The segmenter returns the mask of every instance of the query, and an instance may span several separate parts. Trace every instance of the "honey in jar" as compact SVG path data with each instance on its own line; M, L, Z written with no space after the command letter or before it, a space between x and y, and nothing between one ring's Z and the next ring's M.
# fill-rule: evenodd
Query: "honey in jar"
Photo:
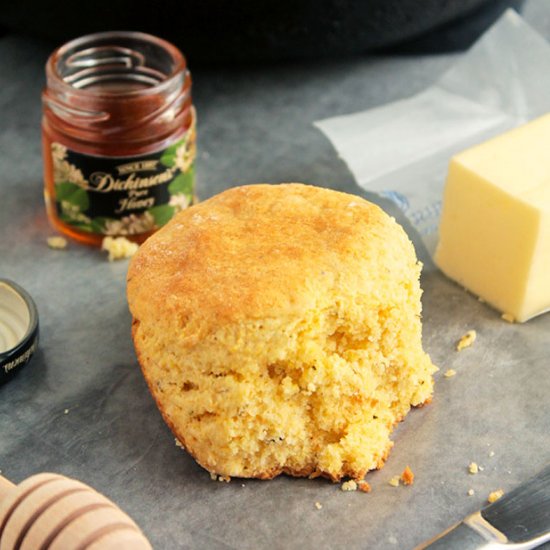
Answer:
M159 38L139 32L107 32L85 36L71 41L54 51L46 65L47 84L43 94L43 115L42 124L46 210L51 221L57 230L83 243L99 245L105 236L124 236L135 242L141 242L194 201L195 191L194 161L196 148L195 115L191 97L191 79L184 56L175 46Z

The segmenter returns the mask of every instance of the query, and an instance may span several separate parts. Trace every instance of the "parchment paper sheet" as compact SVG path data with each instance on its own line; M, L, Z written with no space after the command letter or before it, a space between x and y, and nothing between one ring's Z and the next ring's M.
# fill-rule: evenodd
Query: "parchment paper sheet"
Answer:
M400 207L421 235L430 253L435 248L443 187L450 157L465 148L550 111L550 45L513 10L508 10L440 80L424 91L411 97L358 113L321 120L315 124L327 135L342 158L348 165L360 186L392 200Z
M281 478L271 481L232 480L229 484L216 482L178 447L152 401L136 360L130 336L131 321L125 299L126 262L109 263L101 252L71 243L66 251L49 250L44 239L53 232L46 220L42 195L40 144L40 94L43 65L53 46L15 37L0 38L0 274L21 284L36 300L40 315L41 339L36 357L14 380L0 388L0 471L15 483L39 471L53 471L81 479L114 500L139 524L157 550L187 549L300 550L408 550L482 506L489 492L502 487L506 492L535 473L550 460L549 422L550 366L550 314L521 325L506 324L495 312L427 266L422 281L424 346L438 366L433 403L410 413L393 435L395 446L383 470L368 475L372 493L345 493L328 481ZM323 135L311 125L336 105L342 114L387 100L387 87L398 90L416 78L417 91L450 64L450 55L357 59L319 66L194 71L194 95L199 115L199 192L203 198L233 185L257 181L299 181L336 186L345 192L358 192L349 173ZM387 482L408 464L417 476L413 486L393 488ZM474 346L457 354L456 341L470 328L479 333ZM472 460L485 468L474 477L466 469ZM531 13L550 13L537 8L542 0L535 0ZM458 373L451 379L442 374L451 367ZM365 103L358 102L357 90L365 91Z

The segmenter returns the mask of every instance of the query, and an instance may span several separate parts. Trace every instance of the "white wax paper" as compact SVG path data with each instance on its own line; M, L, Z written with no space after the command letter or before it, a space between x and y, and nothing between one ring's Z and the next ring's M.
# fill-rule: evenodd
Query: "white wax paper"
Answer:
M472 145L550 111L550 45L513 10L508 10L435 85L414 96L362 112L317 121L315 125L325 133L348 166L361 187L391 199L400 207L420 234L430 253L434 251L448 162L452 155Z

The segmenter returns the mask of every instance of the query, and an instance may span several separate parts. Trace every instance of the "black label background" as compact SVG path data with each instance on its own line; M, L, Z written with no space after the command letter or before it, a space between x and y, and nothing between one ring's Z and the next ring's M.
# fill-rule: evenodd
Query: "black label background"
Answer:
M109 220L120 220L132 215L138 216L150 209L157 228L167 222L179 208L168 206L172 195L185 195L190 203L194 194L194 177L192 161L183 174L176 164L176 149L185 145L187 135L165 149L150 154L128 157L107 157L88 155L63 148L63 159L56 162L59 168L61 162L61 169L56 172L55 147L63 147L58 144L52 144L52 153L54 157L54 170L56 205L60 219L66 223L84 231L108 234L105 223ZM93 174L108 174L115 180L125 181L131 178L135 181L162 175L162 183L122 190L96 191ZM83 184L78 174L74 173L79 170L88 184ZM129 199L133 202L121 210L121 206ZM194 151L187 153L194 155Z
M156 170L145 170L134 172L137 178L148 178L165 172L171 169L160 162L163 151L141 156L131 157L95 157L67 150L67 161L80 169L85 179L90 182L92 174L99 172L110 174L113 178L124 180L129 177L130 173L120 175L116 167L136 162L151 160L157 160ZM130 191L118 191L100 192L87 188L90 204L85 214L91 218L98 217L120 218L133 213L138 214L143 212L150 207L145 207L127 210L120 213L116 213L120 206L120 201L130 196ZM167 204L171 198L167 187L175 177L180 173L179 169L175 169L171 178L165 183L139 190L138 192L146 191L138 200L151 197L155 199L153 206Z

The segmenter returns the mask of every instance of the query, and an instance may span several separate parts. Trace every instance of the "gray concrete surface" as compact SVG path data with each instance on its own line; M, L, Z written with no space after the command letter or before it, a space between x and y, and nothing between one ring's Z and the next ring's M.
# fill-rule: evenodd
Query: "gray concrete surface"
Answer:
M48 250L45 240L52 233L43 208L40 145L40 93L49 45L9 35L0 40L0 276L11 278L26 288L38 303L41 326L40 349L31 363L15 379L0 388L0 471L15 482L40 471L55 471L83 480L113 499L137 521L156 548L289 548L409 549L483 505L489 492L501 487L507 491L536 472L550 460L549 369L550 315L543 316L521 326L503 323L498 314L430 268L424 275L424 343L439 367L433 404L412 412L394 434L395 447L384 469L367 476L374 490L370 494L346 493L327 481L280 478L269 482L234 480L228 484L215 482L186 454L176 447L145 386L133 351L125 292L126 262L108 263L101 252L73 244L65 251ZM233 185L257 182L299 181L358 193L350 173L312 122L320 118L364 109L413 94L431 84L461 54L358 58L336 62L195 71L194 93L199 119L198 191L202 199ZM550 1L527 1L523 16L550 39ZM409 464L417 477L413 487L389 487L388 480ZM458 355L453 344L468 328L478 330L476 345ZM471 460L485 468L475 477L466 472ZM453 367L458 376L446 380L442 372Z

